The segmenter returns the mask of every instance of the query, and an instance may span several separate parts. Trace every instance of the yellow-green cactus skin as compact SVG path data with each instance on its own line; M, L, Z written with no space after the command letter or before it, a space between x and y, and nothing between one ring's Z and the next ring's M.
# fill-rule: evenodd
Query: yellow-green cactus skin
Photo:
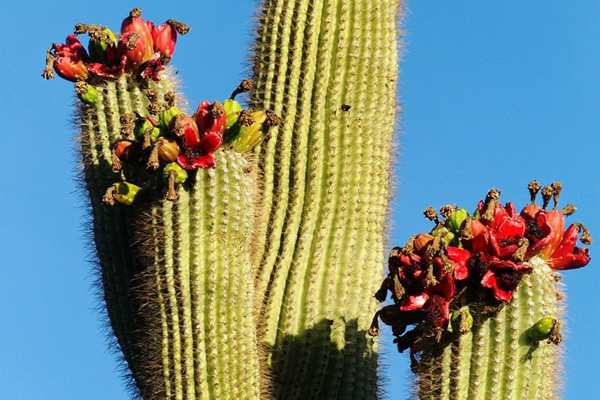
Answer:
M262 342L270 349L266 364L273 377L273 394L276 399L372 399L377 397L377 343L366 334L376 303L371 297L383 272L385 220L390 192L389 183L395 119L397 115L396 88L398 69L398 22L401 9L397 0L267 0L262 2L254 56L254 89L251 100L251 106L272 110L282 118L282 124L272 132L271 139L256 150L262 195L258 202L259 215L254 239L253 262L256 267L256 295L259 300L259 330Z

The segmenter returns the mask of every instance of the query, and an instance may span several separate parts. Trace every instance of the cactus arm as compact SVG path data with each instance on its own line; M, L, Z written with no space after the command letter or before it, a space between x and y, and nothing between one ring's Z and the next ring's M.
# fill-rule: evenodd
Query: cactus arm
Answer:
M525 332L539 319L549 315L559 316L561 310L559 298L562 298L560 288L555 279L556 274L539 258L535 258L530 261L534 267L534 272L529 276L525 276L514 295L513 300L494 316L476 324L474 332L463 335L444 349L442 353L424 362L419 366L415 390L419 399L436 399L455 400L478 399L557 399L559 387L557 371L560 355L560 347L544 341L540 342L538 348L534 347L524 339Z
M382 272L384 220L387 206L391 139L396 110L395 93L397 68L396 37L398 3L386 1L277 1L264 1L255 51L255 90L252 100L254 106L273 109L285 122L273 132L272 139L258 151L263 194L258 206L262 213L257 223L253 259L257 269L257 295L265 300L260 314L264 343L273 347L272 362L278 383L274 394L287 399L311 395L331 398L374 397L377 389L374 341L362 347L357 344L370 340L363 337L375 305L369 298ZM300 341L297 346L287 345L289 338Z
M227 150L219 152L217 169L199 171L195 185L178 190L179 198L175 203L156 199L129 208L121 206L109 207L101 202L103 192L120 177L112 171L112 144L123 137L122 116L135 114L148 115L149 102L138 83L124 76L115 81L106 81L96 85L100 100L93 105L81 104L80 119L83 171L93 213L94 234L103 286L104 298L113 330L135 382L136 390L146 399L172 399L225 398L258 399L260 394L257 343L253 310L254 293L250 263L250 237L255 179L246 173L247 161L240 155ZM165 94L175 88L173 81L167 78L154 87L162 103Z

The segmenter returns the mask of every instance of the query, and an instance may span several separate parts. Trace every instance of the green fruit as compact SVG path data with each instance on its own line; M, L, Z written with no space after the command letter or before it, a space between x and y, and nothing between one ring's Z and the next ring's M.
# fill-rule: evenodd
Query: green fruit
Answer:
M464 334L470 332L473 326L473 317L470 312L468 307L464 307L460 309L453 312L451 317L451 321L452 331L457 333Z
M109 46L116 46L117 42L116 36L110 29L106 28L102 28L101 30L95 31L90 33L90 38L88 47L90 56L92 60L100 62L106 62L106 51Z
M236 101L232 99L228 99L223 102L223 107L227 118L226 129L227 130L234 126L238 120L240 112L243 110L240 104Z
M235 125L239 127L239 131L235 138L231 142L232 149L238 152L245 152L249 151L257 145L262 142L265 136L263 129L263 125L267 119L267 113L264 111L256 111L249 114L252 122L248 125L241 123Z
M138 193L141 189L140 187L131 183L127 182L120 182L113 185L115 189L114 195L114 199L121 204L126 205L132 205Z
M455 236L456 235L447 228L441 225L437 225L431 232L431 234L435 237L440 237L444 244L448 245L451 243Z
M184 113L178 108L174 106L164 111L160 114L160 119L159 126L164 129L170 129L173 120L179 115Z
M452 233L456 234L460 232L461 227L463 223L469 216L468 212L464 209L460 208L453 211L448 217L446 221L446 226Z
M152 142L156 141L161 134L161 130L157 127L152 124L147 118L137 120L135 128L135 133L136 137L140 138L144 138L145 134L146 134L147 130L151 129L150 138Z
M557 319L553 317L544 317L537 322L525 332L528 339L532 342L536 342L547 339L549 338L557 322Z
M167 180L173 171L175 174L175 184L183 184L187 180L188 176L188 172L175 162L171 162L164 167L163 171L163 175Z
M93 105L98 102L99 96L97 89L95 87L84 82L78 82L75 87L78 97L85 103L89 105Z

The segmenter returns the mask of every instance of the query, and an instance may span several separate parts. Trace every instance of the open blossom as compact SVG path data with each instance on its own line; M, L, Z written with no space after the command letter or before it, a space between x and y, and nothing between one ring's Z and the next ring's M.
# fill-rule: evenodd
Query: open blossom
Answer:
M486 288L491 289L493 295L496 300L507 302L511 300L513 295L524 274L532 273L532 269L528 264L515 262L507 260L501 260L495 257L483 261L486 265L487 269L481 280L481 285Z
M222 143L222 132L200 130L197 123L198 117L180 116L175 119L174 133L182 138L182 151L179 155L177 161L180 166L187 170L192 170L200 168L209 168L214 167L216 162L213 153L219 148Z
M55 58L53 67L62 78L72 81L79 81L87 79L88 73L86 63L88 56L86 50L75 35L72 34L67 36L65 44L58 44L56 43L51 47Z

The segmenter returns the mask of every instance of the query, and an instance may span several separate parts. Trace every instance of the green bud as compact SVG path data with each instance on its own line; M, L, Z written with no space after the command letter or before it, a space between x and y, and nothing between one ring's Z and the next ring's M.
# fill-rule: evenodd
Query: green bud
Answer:
M150 130L150 138L151 142L156 141L161 134L161 130L157 127L153 125L151 121L150 122L147 118L143 118L136 121L135 130L135 135L142 140L145 136L147 131Z
M169 178L172 172L176 173L175 174L175 184L183 184L187 180L188 176L188 172L175 162L171 162L164 167L163 171L163 175L165 179Z
M94 86L90 85L85 82L76 82L75 89L78 96L85 104L93 105L97 103L99 99L99 95L97 90Z
M442 241L445 245L449 245L451 243L455 236L455 234L449 230L449 229L444 226L440 225L437 225L431 232L431 234L435 237L440 237Z
M104 27L104 28L90 32L90 38L88 47L90 56L92 60L100 62L106 62L106 51L109 46L117 46L117 38L115 34L108 28Z
M257 111L249 113L241 113L238 122L232 129L232 137L234 138L229 140L233 149L238 152L245 152L249 151L261 142L264 138L263 125L267 119L267 113L264 111Z
M464 307L460 309L453 312L451 316L451 321L452 331L461 334L465 334L471 331L473 324L473 317L470 312L468 307Z
M227 121L225 129L227 130L234 126L238 120L240 114L242 110L241 105L236 101L232 99L228 99L223 102L223 106L227 119Z
M460 229L463 223L469 216L468 212L464 209L460 208L453 211L447 218L446 222L446 226L451 232L456 234L460 232Z
M113 196L115 200L121 204L126 205L132 205L138 193L141 189L140 187L131 183L127 182L120 182L113 185L114 191Z
M537 342L542 340L549 339L557 333L555 331L558 324L558 320L553 317L548 316L541 319L532 326L526 331L526 335L528 339L532 342Z
M161 128L169 130L173 121L178 115L183 114L183 112L178 108L174 106L160 113L160 120L159 124Z

